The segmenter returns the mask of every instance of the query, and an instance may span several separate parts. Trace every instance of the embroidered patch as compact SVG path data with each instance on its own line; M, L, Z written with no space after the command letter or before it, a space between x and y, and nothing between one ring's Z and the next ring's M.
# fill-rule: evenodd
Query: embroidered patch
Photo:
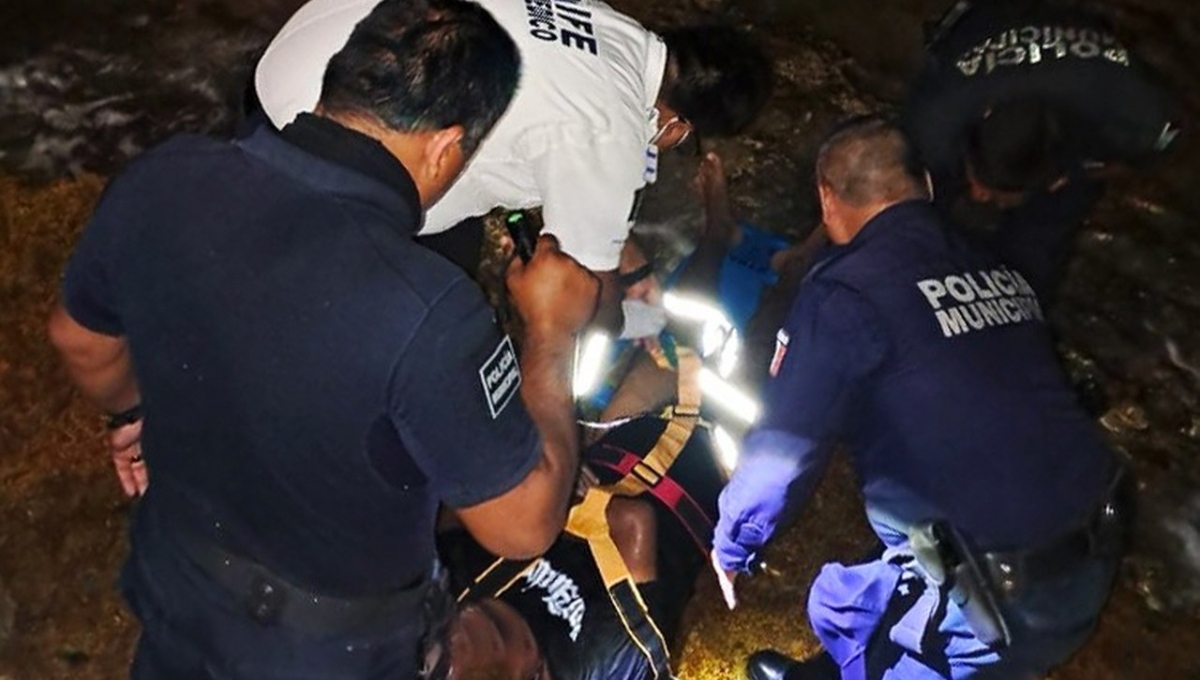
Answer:
M486 400L493 419L497 418L518 391L521 383L521 376L516 354L510 338L505 336L496 349L480 369L479 373Z
M790 339L789 334L781 328L777 333L775 350L769 368L769 373L771 377L776 377L780 368L782 362L787 352Z

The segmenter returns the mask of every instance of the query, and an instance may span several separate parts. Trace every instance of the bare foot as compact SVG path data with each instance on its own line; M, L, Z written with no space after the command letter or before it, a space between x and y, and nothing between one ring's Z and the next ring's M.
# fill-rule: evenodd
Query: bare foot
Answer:
M726 176L721 159L716 153L709 151L700 161L693 183L693 187L702 199L705 215L705 224L700 238L718 244L724 249L732 248L740 238L740 232L737 228L730 202Z

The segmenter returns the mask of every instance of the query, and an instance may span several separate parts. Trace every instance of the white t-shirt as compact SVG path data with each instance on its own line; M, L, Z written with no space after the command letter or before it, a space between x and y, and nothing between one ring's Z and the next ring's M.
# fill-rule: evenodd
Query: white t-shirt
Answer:
M516 97L460 177L439 202L428 211L421 233L443 232L465 218L484 214L497 206L519 209L542 205L546 230L558 238L564 250L593 271L615 270L628 229L635 194L654 174L649 142L658 127L654 106L666 64L667 50L660 38L628 17L595 0L478 0L511 35L522 56L522 72ZM311 0L292 17L268 47L256 69L256 89L266 113L277 127L285 126L300 112L313 110L319 96L323 75L329 58L343 47L353 28L379 0Z

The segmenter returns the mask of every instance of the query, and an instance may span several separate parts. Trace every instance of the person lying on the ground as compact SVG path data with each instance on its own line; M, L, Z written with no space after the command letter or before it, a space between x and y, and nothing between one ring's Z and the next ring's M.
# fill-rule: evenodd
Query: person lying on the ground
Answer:
M905 112L905 127L933 181L935 203L958 223L981 216L991 223L988 241L1001 257L1023 272L1039 293L1044 306L1052 300L1070 257L1073 235L1104 190L1104 180L1120 169L1146 164L1170 146L1179 132L1167 95L1103 19L1091 13L1048 3L1018 3L1002 0L960 2L935 27L927 45L926 64L913 86ZM999 208L999 215L978 215L971 202Z
M733 135L751 123L763 107L771 89L771 68L760 47L746 35L728 26L711 25L676 28L655 34L602 2L582 0L558 3L481 0L480 4L504 27L519 47L523 66L519 89L511 107L454 186L427 214L422 234L438 233L499 206L520 210L542 204L547 233L557 236L565 252L602 277L604 310L619 311L618 273L635 271L637 256L625 246L638 191L656 178L658 152L678 146L691 135ZM312 0L297 12L270 44L255 71L257 94L270 121L281 127L317 101L325 61L344 41L353 26L379 0ZM611 327L618 328L618 314L610 314Z
M540 680L643 680L660 671L632 637L613 600L629 592L612 587L590 544L574 533L581 506L576 506L567 530L544 555L530 563L500 563L461 530L444 531L439 539L439 555L458 591L470 590L468 601L494 595L518 612L537 640L544 665ZM605 510L609 534L664 643L675 639L683 609L704 564L708 536L696 537L693 532L711 530L706 518L715 516L715 498L725 481L705 427L695 427L666 476L668 480L636 497L614 496ZM610 430L583 453L593 475L587 487L616 483L624 467L655 449L668 421L649 415ZM658 404L644 403L640 411L652 410ZM663 499L675 503L672 510ZM671 494L659 493L670 486Z

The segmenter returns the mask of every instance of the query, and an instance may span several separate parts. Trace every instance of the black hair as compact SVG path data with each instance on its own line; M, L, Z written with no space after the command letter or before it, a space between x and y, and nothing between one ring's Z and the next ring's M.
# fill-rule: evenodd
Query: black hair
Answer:
M1043 188L1068 172L1075 156L1066 113L1038 97L1022 97L997 103L969 130L967 138L966 161L976 180L986 187L1003 191L1024 192Z
M661 34L668 50L668 67L660 97L671 108L691 124L696 133L703 135L730 135L738 133L753 121L765 105L772 91L773 79L771 64L757 43L744 33L726 25L706 25L667 30Z
M926 195L927 189L922 180L925 171L918 162L912 145L897 122L891 117L879 114L854 116L840 124L828 135L818 151L816 170L817 180L830 188L840 199L852 205L861 206L881 201L899 201Z
M514 42L487 11L475 3L461 0L383 0L356 26L345 47L331 58L324 77L320 105L331 113L372 116L389 129L406 132L442 129L454 125L462 125L465 131L461 145L464 152L471 153L507 108L515 92L519 76L520 58Z

